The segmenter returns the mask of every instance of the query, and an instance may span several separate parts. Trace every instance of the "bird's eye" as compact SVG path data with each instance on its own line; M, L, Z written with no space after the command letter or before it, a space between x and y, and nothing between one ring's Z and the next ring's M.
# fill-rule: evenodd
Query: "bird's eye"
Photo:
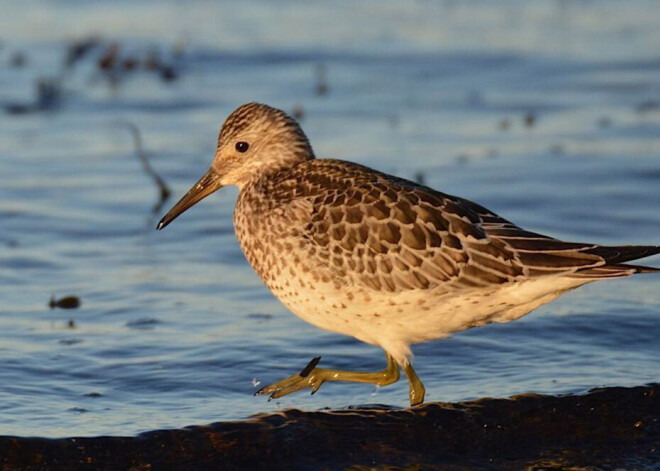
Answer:
M247 151L249 147L249 145L247 142L243 141L240 141L235 144L235 149L239 152L243 153Z

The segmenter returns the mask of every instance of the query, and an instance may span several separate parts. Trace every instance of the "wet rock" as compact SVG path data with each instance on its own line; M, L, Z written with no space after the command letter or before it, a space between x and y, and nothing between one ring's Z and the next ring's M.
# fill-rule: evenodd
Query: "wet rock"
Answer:
M382 406L356 407L344 410L306 412L295 409L260 415L244 421L223 422L177 430L161 430L144 433L134 437L45 438L0 436L0 468L32 470L43 469L59 470L136 469L201 470L284 469L289 470L397 469L519 470L524 469L643 469L657 466L660 460L660 384L632 388L611 388L595 390L585 395L547 396L529 394L506 399L484 399L461 403L429 403L409 409L395 409Z

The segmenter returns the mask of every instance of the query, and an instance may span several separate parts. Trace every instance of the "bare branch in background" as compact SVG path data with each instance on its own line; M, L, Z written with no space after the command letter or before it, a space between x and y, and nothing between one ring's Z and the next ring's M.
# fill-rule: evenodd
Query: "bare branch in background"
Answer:
M163 179L152 167L147 157L147 153L143 150L141 135L139 129L135 124L128 122L120 123L126 126L133 135L134 145L136 153L141 162L143 169L152 179L158 188L159 190L159 199L152 209L152 213L158 213L164 204L168 199L171 193L170 189Z

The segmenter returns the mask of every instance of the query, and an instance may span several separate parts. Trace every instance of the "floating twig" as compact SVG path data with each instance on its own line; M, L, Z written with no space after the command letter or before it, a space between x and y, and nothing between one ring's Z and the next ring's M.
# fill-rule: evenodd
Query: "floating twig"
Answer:
M65 66L69 68L73 67L77 62L84 58L87 54L100 45L101 41L98 37L90 37L74 41L68 46L65 61Z
M137 126L132 123L126 122L122 124L125 124L133 135L135 150L142 164L144 170L152 179L158 188L159 190L159 199L152 209L152 213L158 213L163 205L167 200L171 193L169 188L163 179L152 167L143 148L142 143L141 135Z

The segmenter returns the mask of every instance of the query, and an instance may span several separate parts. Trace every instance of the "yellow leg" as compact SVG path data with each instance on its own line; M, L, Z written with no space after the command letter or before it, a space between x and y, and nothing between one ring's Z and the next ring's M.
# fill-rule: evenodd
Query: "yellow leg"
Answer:
M407 363L403 368L410 385L410 391L409 389L411 407L423 403L425 394L425 389L421 381L414 370L411 364Z
M382 386L394 383L399 379L399 368L397 364L391 356L387 353L387 366L384 370L376 372L355 372L326 369L316 367L321 357L313 359L302 371L282 380L262 388L255 393L255 395L270 395L270 399L278 398L306 388L312 388L312 395L318 390L325 381L344 381L376 384Z

